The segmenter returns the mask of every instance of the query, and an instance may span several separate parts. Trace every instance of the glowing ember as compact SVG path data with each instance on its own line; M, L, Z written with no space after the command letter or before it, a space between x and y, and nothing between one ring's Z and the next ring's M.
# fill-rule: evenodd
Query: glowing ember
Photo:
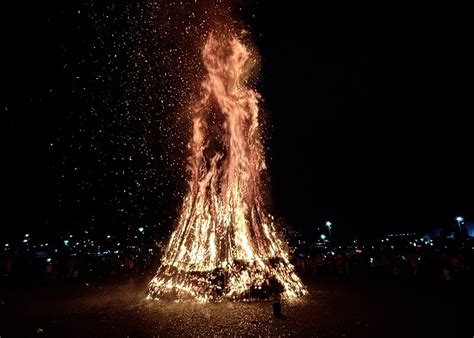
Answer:
M207 74L202 83L202 93L199 101L190 109L193 125L192 136L189 146L189 168L190 173L189 188L184 200L178 226L172 235L158 272L149 285L149 298L155 299L168 297L182 299L193 298L204 301L223 298L248 299L271 294L272 285L281 284L283 297L292 298L307 293L289 261L286 245L277 233L272 216L265 213L261 180L266 168L259 126L259 94L247 85L251 69L255 63L253 55L234 33L218 34L214 33L209 35L202 51L202 60Z

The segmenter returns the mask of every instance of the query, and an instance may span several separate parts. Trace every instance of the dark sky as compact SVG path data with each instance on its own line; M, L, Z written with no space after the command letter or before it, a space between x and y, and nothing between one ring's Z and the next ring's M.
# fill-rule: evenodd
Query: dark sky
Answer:
M243 6L240 17L250 29L262 57L259 87L269 118L268 154L275 209L287 222L309 235L327 220L334 222L334 233L376 234L387 231L423 231L451 223L456 215L474 218L472 154L472 79L467 20L460 8L345 8L310 2L264 1ZM146 225L155 226L156 234L167 233L175 218L184 186L182 159L186 137L169 121L180 108L179 87L186 81L172 77L183 72L182 45L153 28L168 12L160 9L160 1L97 1L45 3L1 4L1 112L3 212L2 228L6 237L28 230L48 236L62 229L74 229L93 226L104 231L121 231L129 226ZM186 3L175 11L187 11Z

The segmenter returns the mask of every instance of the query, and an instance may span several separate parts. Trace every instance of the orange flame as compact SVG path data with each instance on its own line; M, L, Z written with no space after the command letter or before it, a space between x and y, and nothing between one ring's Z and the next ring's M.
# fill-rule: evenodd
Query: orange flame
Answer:
M254 59L248 48L234 35L229 36L210 34L202 51L202 60L207 74L202 84L202 96L192 109L193 130L189 148L190 152L189 163L190 179L177 228L172 235L158 272L149 285L149 298L160 298L172 293L179 298L196 298L204 301L221 297L246 298L252 287L260 287L270 278L275 278L283 287L283 296L289 298L307 293L289 261L286 245L278 235L271 215L264 212L264 202L261 193L261 178L266 168L259 124L259 104L260 95L247 84Z

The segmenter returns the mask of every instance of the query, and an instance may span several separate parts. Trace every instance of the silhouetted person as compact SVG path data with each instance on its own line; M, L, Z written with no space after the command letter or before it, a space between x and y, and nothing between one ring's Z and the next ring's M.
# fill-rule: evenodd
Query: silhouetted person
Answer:
M274 316L279 318L282 316L281 309L281 301L280 303L281 298L281 294L284 290L283 289L283 285L274 277L276 276L272 276L271 278L270 276L269 283L271 288L274 301L273 304L273 312Z

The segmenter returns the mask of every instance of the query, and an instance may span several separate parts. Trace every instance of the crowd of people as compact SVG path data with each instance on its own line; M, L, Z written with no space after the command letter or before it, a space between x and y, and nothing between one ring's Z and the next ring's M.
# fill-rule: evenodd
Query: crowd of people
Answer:
M70 254L56 255L51 258L37 257L33 254L9 255L0 258L0 264L1 280L4 282L25 283L36 282L51 282L59 280L80 280L88 278L110 278L143 273L149 273L155 269L159 260L158 257L145 252L144 253L101 255L102 256L88 254L84 255Z
M397 248L385 249L381 248L373 249L348 249L309 251L293 255L293 263L297 271L304 274L316 275L321 274L332 274L340 276L348 276L354 274L362 274L370 278L385 278L414 279L430 281L450 281L465 280L474 276L474 255L472 247L464 245L460 248L456 245L439 247L419 248L409 250Z
M366 274L367 277L408 279L412 278L436 281L451 281L472 278L474 264L472 245L468 243L461 250L458 245L401 250L396 248L378 248L358 249L353 247L347 248L321 248L317 250L294 251L292 255L292 262L297 272L307 276L315 276L329 274L344 276ZM12 281L16 282L71 280L89 278L113 278L119 276L136 274L140 273L153 274L159 265L159 249L153 253L143 248L130 252L126 251L99 255L95 254L60 253L54 254L49 258L36 256L34 252L6 253L0 256L0 270L2 282Z

